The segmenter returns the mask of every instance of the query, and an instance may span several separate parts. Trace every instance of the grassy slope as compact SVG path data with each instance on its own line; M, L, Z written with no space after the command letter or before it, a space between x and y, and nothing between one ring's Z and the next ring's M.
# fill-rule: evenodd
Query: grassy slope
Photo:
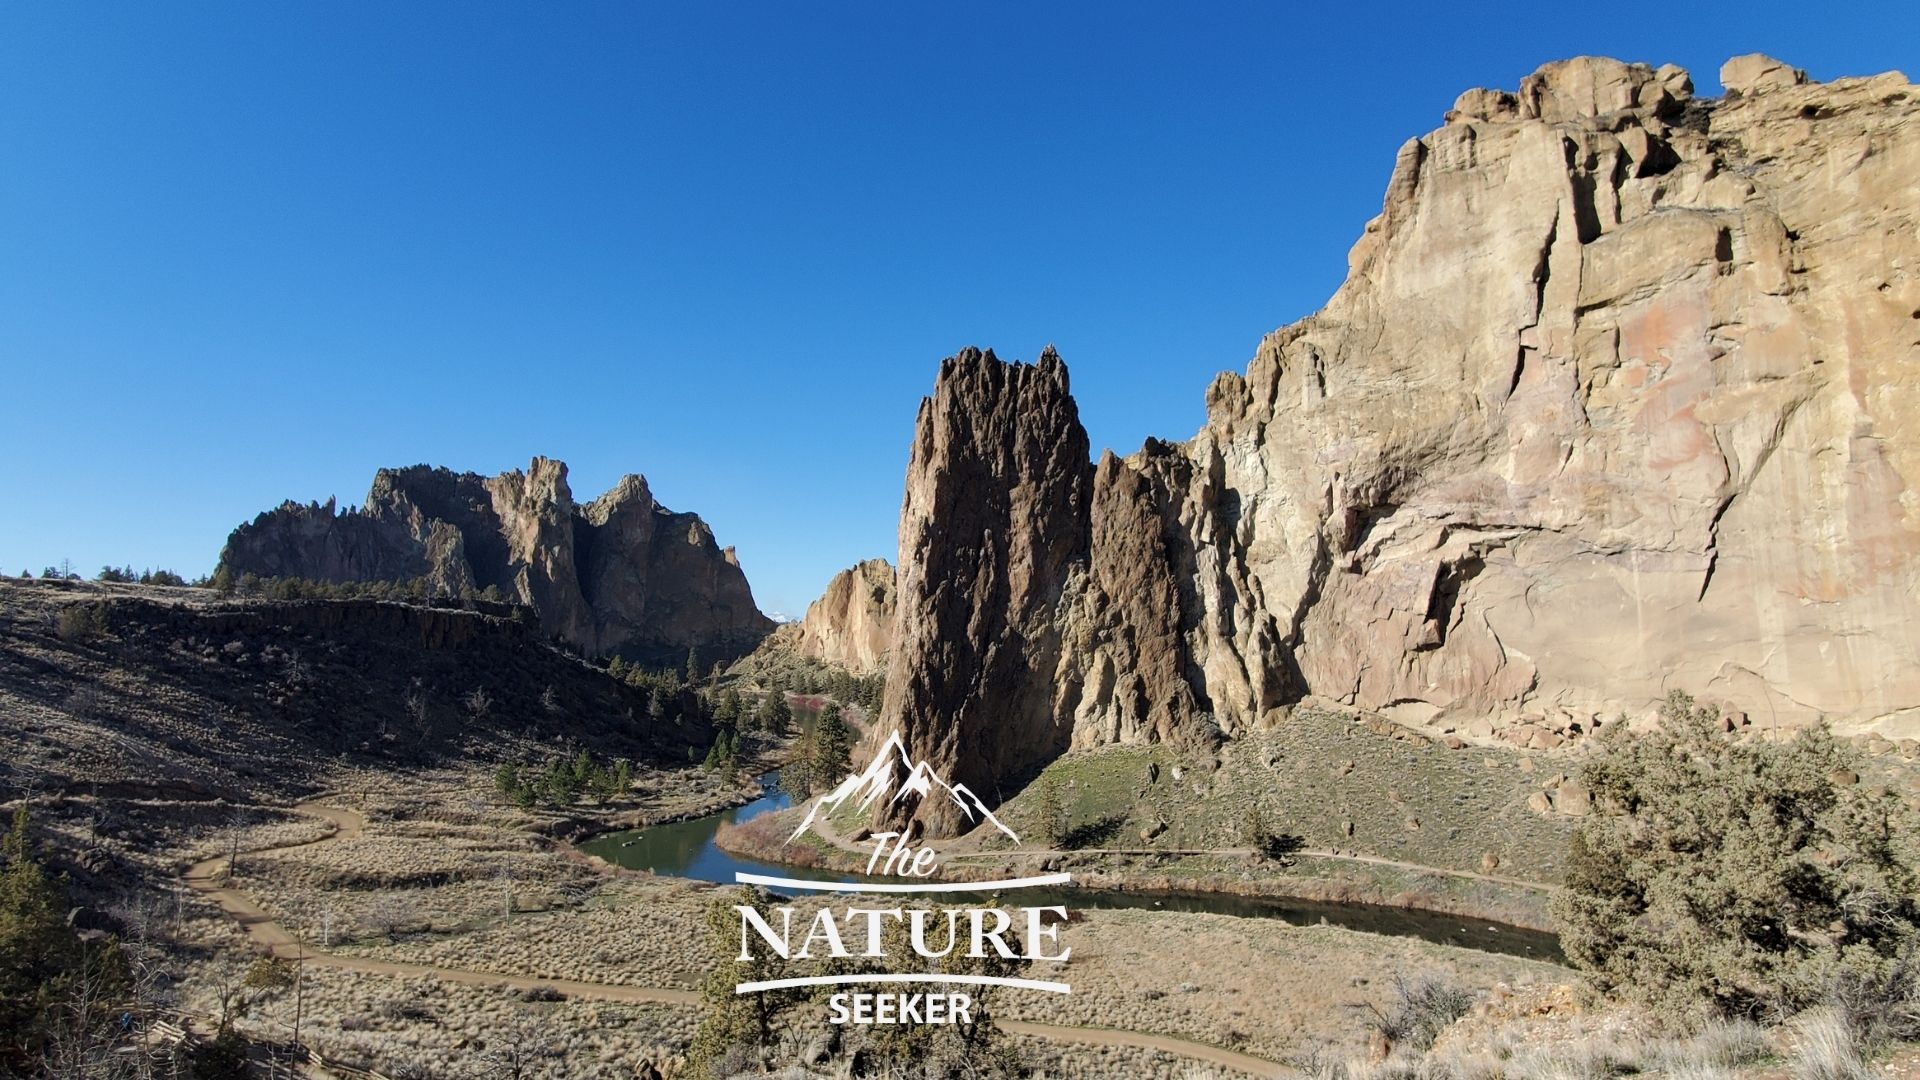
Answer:
M1257 805L1273 830L1300 837L1310 849L1335 849L1452 870L1481 871L1486 854L1497 857L1499 875L1551 883L1558 880L1574 819L1535 814L1526 801L1549 773L1569 769L1571 762L1534 755L1534 772L1523 771L1524 752L1481 748L1450 750L1437 744L1389 739L1332 713L1303 710L1277 729L1236 739L1225 746L1217 770L1164 746L1112 747L1068 755L1048 766L1040 780L1055 785L1084 846L1173 849L1244 848L1248 811ZM1038 782L1011 800L1001 814L1017 831L1037 830ZM1149 842L1140 833L1155 823L1166 827ZM1148 781L1149 764L1158 765L1157 780Z

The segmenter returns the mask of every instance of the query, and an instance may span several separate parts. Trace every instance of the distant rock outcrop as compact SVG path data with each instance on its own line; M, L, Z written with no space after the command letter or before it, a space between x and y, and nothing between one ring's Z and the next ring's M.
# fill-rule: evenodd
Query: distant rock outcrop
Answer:
M643 477L630 475L585 507L574 504L564 463L536 457L526 472L515 470L491 478L424 466L378 471L364 506L338 513L334 504L285 504L233 530L220 561L230 573L336 582L425 580L431 593L452 596L493 588L505 599L534 607L545 629L591 653L615 653L646 662L683 663L690 647L709 660L728 660L749 651L773 626L758 610L732 549L721 549L697 514L671 512L654 501Z
M896 576L893 566L883 559L869 559L833 576L822 596L811 604L798 628L796 647L801 655L863 675L884 669L888 657L896 605Z
M1059 358L1013 367L971 350L947 362L919 418L902 517L901 584L885 719L899 725L911 752L989 795L1069 743L1227 738L1311 696L1424 728L1581 730L1685 687L1760 720L1912 735L1920 724L1920 230L1920 93L1898 74L1820 84L1768 57L1741 57L1722 70L1725 99L1697 100L1686 72L1588 57L1546 65L1512 91L1466 92L1440 129L1401 147L1382 210L1351 250L1349 278L1320 312L1268 336L1244 374L1221 374L1207 391L1208 422L1193 439L1090 465Z

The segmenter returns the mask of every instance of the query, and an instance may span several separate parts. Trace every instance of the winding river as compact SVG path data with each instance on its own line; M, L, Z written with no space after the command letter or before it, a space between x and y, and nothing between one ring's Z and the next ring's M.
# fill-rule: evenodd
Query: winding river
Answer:
M1431 942L1558 962L1563 960L1555 935L1482 920L1420 910L1354 903L1337 903L1205 893L1064 889L1022 889L1020 903L1038 906L1060 904L1080 908L1125 908L1222 914L1241 917L1276 918L1297 925L1328 924L1372 933L1417 937ZM791 798L778 787L776 773L761 778L762 795L750 803L712 815L643 829L605 834L581 845L584 851L621 866L671 876L731 884L737 871L800 879L844 882L861 880L860 876L739 857L719 848L714 840L721 823L741 822L792 806ZM966 891L956 888L954 899L966 898Z

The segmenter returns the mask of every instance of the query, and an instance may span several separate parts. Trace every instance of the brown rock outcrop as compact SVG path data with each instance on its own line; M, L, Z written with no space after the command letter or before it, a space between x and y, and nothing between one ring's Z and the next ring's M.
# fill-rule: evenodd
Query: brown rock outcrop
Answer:
M1090 479L1088 441L1069 390L1067 368L1050 349L1033 365L1001 363L990 353L969 349L943 362L934 393L919 410L902 511L898 605L881 731L899 731L914 758L951 783L962 783L990 804L1067 746L1071 732L1071 703L1055 680L1063 645L1056 607L1088 551ZM895 818L914 817L935 834L950 833L962 824L949 800L895 804Z
M798 629L797 648L801 655L863 674L884 670L890 649L897 595L895 569L884 559L869 559L835 575L821 597L810 605Z
M338 512L334 504L285 504L234 530L220 560L229 573L341 582L424 580L431 595L452 596L495 587L504 598L535 608L546 631L593 653L616 653L647 662L681 663L691 647L713 661L745 654L773 628L758 610L731 549L720 550L706 524L695 514L671 512L654 501L643 477L630 475L584 508L572 500L565 463L536 457L526 472L515 470L490 478L423 466L377 472L364 506Z
M1544 744L1685 687L1765 722L1833 721L1842 730L1920 731L1920 394L1920 94L1898 74L1817 84L1778 61L1746 56L1727 65L1725 100L1696 100L1686 72L1587 57L1546 65L1512 91L1462 94L1443 127L1401 147L1382 209L1351 250L1349 278L1320 312L1268 336L1244 374L1221 374L1207 392L1208 422L1193 439L1090 465L1057 357L1016 369L971 352L948 362L919 422L902 521L901 597L887 708L910 742L986 797L1065 743L1227 737L1310 695L1419 726L1495 731L1533 722Z

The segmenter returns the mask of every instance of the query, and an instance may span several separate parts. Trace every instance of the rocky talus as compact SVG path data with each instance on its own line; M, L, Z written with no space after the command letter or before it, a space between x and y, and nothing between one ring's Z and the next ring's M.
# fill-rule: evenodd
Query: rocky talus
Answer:
M683 663L690 647L711 660L727 660L747 652L773 628L758 610L732 548L720 549L707 525L695 514L673 512L655 502L643 476L627 475L609 492L583 506L574 503L563 462L535 457L527 471L514 470L492 478L424 466L378 471L364 505L339 511L334 504L285 504L234 530L221 557L230 573L339 582L425 579L434 593L453 596L494 586L504 598L535 608L545 629L591 653L617 653L648 662Z
M971 351L948 362L920 415L902 516L901 583L886 706L913 748L983 793L1065 744L1214 739L1273 722L1302 700L1334 702L1420 728L1548 745L1681 689L1727 704L1756 724L1830 723L1896 737L1920 733L1920 504L1910 487L1920 462L1920 94L1898 73L1818 84L1776 60L1750 55L1724 66L1722 99L1695 98L1687 72L1588 57L1548 64L1510 90L1463 93L1440 128L1401 147L1381 210L1350 251L1348 279L1320 312L1267 336L1243 374L1221 374L1207 390L1208 423L1192 438L1089 464L1059 358L1013 367Z

